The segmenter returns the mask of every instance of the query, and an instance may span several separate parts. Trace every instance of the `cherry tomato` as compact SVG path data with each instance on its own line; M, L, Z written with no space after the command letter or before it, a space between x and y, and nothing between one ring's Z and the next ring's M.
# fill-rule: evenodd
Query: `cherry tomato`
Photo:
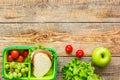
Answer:
M84 55L84 51L82 50L77 50L76 52L76 56L80 58L81 57Z
M28 55L28 50L24 50L23 55L23 56L25 59Z
M19 55L19 51L17 50L13 50L11 51L11 55L13 58L17 58Z
M11 55L10 53L7 57L7 60L10 62L14 61L14 59Z
M66 45L65 49L67 53L71 53L73 51L73 47L70 45Z
M23 62L24 61L24 57L21 55L19 55L17 59L17 62Z

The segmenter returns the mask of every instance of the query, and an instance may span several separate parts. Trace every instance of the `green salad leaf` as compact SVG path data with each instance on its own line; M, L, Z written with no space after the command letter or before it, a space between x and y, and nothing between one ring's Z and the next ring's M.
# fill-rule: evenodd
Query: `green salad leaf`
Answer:
M96 70L94 69L96 68L92 67L91 62L81 62L76 58L74 59L70 62L62 67L62 77L66 80L102 80L102 78L97 75L94 71Z

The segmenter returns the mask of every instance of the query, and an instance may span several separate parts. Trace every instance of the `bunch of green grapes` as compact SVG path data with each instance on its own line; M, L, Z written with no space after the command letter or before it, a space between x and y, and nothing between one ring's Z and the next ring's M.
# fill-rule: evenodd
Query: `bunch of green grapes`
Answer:
M28 75L29 70L28 66L23 63L9 62L11 63L7 63L5 66L5 69L10 79L14 78L27 77Z

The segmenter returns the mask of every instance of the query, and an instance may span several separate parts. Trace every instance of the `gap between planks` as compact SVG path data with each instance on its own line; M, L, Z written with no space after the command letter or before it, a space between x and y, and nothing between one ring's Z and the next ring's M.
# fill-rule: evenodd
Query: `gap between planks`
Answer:
M105 1L97 0L58 0L60 1L54 0L0 0L0 22L24 22L32 22L30 21L37 22L57 22L120 22L120 13L119 9L120 9L119 3L120 1L118 0L103 0Z
M0 24L28 24L26 23L30 24L34 24L39 23L37 24L42 23L47 23L45 24L50 23L74 23L72 24L77 23L120 23L120 22L47 22L43 21L45 22L0 22Z

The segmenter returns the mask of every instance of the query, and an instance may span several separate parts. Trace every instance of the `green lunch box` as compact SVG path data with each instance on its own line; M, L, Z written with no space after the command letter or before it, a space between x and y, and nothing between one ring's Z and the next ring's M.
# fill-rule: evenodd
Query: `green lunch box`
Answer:
M2 77L6 78L4 79L14 80L55 80L56 79L57 71L58 63L57 54L55 50L51 48L46 48L42 46L36 46L38 47L34 46L11 46L4 48L4 50L2 52ZM52 62L52 66L50 70L49 70L47 74L46 74L42 77L35 77L32 73L32 66L33 66L31 62L31 59L30 58L33 51L37 50L38 49L47 50L51 52L53 56ZM10 79L9 74L8 76L9 69L8 72L5 68L5 65L10 63L12 63L7 61L7 56L13 49L17 49L20 53L23 53L24 50L28 50L28 54L27 58L25 58L24 62L16 62L15 60L15 63L20 64L24 64L28 67L29 71L28 70L27 76L18 78L14 78Z

